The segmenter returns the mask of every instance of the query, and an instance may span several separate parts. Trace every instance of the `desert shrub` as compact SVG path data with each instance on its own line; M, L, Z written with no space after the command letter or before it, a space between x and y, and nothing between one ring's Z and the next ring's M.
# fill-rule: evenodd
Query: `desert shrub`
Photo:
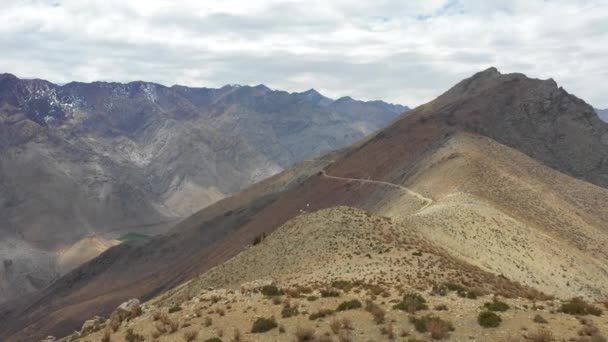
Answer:
M213 321L211 317L206 317L204 320L203 326L208 327L212 325L213 323Z
M318 296L310 295L312 296L308 296L307 299L309 301L314 301L318 300Z
M543 317L539 314L536 314L532 321L536 322L534 323L545 324L549 322Z
M356 309L362 307L362 303L358 300L356 299L352 299L354 300L346 301L345 301L338 305L336 311L343 311Z
M439 311L447 311L448 309L447 305L445 304L438 304L434 306L434 310Z
M409 293L404 295L403 300L397 304L392 307L396 309L412 313L417 311L429 309L426 304L426 300L420 295L416 293Z
M326 317L333 314L334 312L333 310L327 309L322 309L310 315L309 314L309 319L312 320L317 320L317 319Z
M209 338L204 341L205 342L224 342L218 337L211 337L213 338Z
M295 334L294 332L297 341L314 341L315 339L315 330L312 328L297 327Z
M134 333L132 328L128 328L125 335L125 341L130 342L142 342L145 340L143 336L136 333Z
M351 333L347 330L341 330L339 334L338 335L338 341L341 342L352 342L353 340Z
M266 285L261 288L261 293L266 296L279 296L283 294L283 293L277 286L273 285Z
M337 290L333 289L325 289L320 291L321 295L323 298L332 297L339 297L340 295L340 294Z
M488 302L484 304L484 306L487 310L497 312L503 312L508 310L510 306L506 303L495 299L492 302Z
M175 306L170 307L168 311L169 313L173 313L178 312L182 310L181 306L178 304L173 305Z
M550 342L554 341L554 337L551 331L544 329L541 328L534 332L531 332L528 336L528 340L535 342Z
M559 311L567 314L576 315L587 315L591 314L592 315L599 316L602 314L602 310L588 303L581 298L577 297L578 298L573 298L561 304Z
M384 323L385 319L386 311L382 308L376 304L369 300L366 303L365 310L371 313L372 315L375 323L378 324Z
M186 331L183 333L183 337L184 341L189 342L195 341L198 336L198 332L193 330L188 330L190 331Z
M266 332L275 328L278 326L276 321L274 317L269 318L265 318L261 317L254 322L251 331L253 333L261 333Z
M338 280L333 282L332 283L332 287L343 290L343 291L347 292L351 290L353 286L353 283L349 281L343 280Z
M109 329L105 329L101 339L101 342L110 342L111 340L111 331Z
M281 312L281 316L284 318L287 318L292 317L298 315L299 312L297 307L289 307L285 306L282 310Z
M482 311L478 316L478 321L479 325L485 328L489 328L498 327L502 321L502 320L499 315L493 312L489 311Z
M455 330L451 322L442 319L436 316L427 315L419 318L415 317L410 317L410 321L418 332L423 333L427 332L431 333L431 337L434 339L442 339L447 337L451 331Z

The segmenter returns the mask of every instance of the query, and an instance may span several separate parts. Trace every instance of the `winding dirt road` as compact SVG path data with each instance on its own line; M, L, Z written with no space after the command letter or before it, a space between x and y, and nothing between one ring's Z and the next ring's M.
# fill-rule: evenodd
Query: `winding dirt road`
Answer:
M423 207L419 210L423 210L434 202L432 199L424 196L419 193L401 185L396 184L387 182L367 179L353 178L333 176L327 174L325 170L322 170L321 173L322 176L327 178L332 179L347 181L353 181L362 183L382 185L400 189L408 193L408 194L417 198L421 201L425 203Z

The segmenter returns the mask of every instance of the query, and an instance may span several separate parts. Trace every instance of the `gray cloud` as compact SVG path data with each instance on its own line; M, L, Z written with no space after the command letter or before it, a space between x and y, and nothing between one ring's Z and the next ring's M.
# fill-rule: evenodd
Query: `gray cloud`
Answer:
M341 0L330 1L226 0L221 1L121 0L21 0L5 5L0 15L0 71L11 72L21 77L40 77L56 82L106 80L126 82L141 79L167 84L217 87L229 83L255 84L264 83L273 88L298 91L314 87L332 97L347 95L365 99L382 99L412 106L426 102L444 91L459 80L481 69L494 65L504 72L522 72L537 78L553 78L568 90L598 107L608 107L608 90L606 57L608 53L608 3L604 0L564 0L542 1L518 0L503 2L476 0L427 0L411 1L383 0L372 2Z

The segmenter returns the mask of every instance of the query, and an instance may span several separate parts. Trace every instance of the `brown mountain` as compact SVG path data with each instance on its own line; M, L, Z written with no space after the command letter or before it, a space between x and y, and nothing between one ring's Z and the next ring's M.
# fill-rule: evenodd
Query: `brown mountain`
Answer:
M234 257L262 233L269 234L287 222L286 227L294 226L292 219L302 213L337 206L351 206L385 216L451 257L483 272L499 276L561 298L576 296L598 299L608 294L608 255L603 247L608 241L608 178L608 124L601 122L592 107L557 86L554 81L530 79L520 74L501 74L492 67L461 82L435 100L415 109L378 133L346 149L315 161L306 162L207 208L179 224L169 234L152 239L119 245L63 277L38 295L3 306L2 337L9 340L32 339L50 334L64 335L79 327L83 319L94 314L108 315L122 301L134 297L146 300ZM245 254L237 260L247 260L241 268L231 269L234 261L179 288L196 290L207 285L234 287L258 277L282 277L305 266L306 259L283 251L285 268L275 268L249 262ZM303 235L294 238L300 246L311 242ZM278 253L271 250L259 252L267 258ZM232 270L217 276L222 269Z
M0 77L0 225L0 258L6 266L0 268L0 302L42 288L67 270L57 256L91 235L111 241L127 233L144 233L150 235L165 231L181 219L220 199L291 166L296 162L351 143L383 126L408 108L379 101L364 102L346 98L333 101L312 90L302 93L290 93L272 90L264 86L226 86L220 89L194 88L179 86L168 87L148 82L116 83L71 83L61 86L42 80L25 80L3 73ZM71 259L69 265L77 265L93 255L75 253L82 259Z

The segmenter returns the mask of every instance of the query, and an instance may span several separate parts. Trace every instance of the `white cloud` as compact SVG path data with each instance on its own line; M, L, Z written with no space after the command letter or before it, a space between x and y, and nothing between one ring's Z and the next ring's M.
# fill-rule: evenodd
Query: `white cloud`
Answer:
M504 72L522 72L534 77L555 79L568 90L598 107L608 107L608 64L608 0L525 0L503 1L469 0L424 0L412 1L382 0L371 2L340 0L247 1L243 0L98 0L0 0L3 9L0 13L0 71L11 72L21 77L38 77L57 82L102 80L127 81L142 79L170 85L177 83L200 86L220 86L227 83L266 84L274 88L297 91L315 87L332 96L350 95L357 98L386 100L411 105L421 104L435 97L461 79L490 66L495 66Z

